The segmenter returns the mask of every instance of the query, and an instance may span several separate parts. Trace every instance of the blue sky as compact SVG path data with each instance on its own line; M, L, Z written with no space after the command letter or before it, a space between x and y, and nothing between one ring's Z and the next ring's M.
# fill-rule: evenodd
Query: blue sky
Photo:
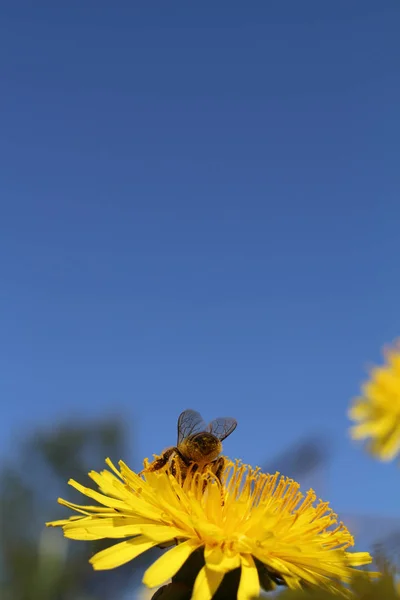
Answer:
M9 3L1 8L2 72L0 158L0 251L1 396L6 411L0 423L0 450L7 453L24 432L71 416L86 420L118 412L132 428L132 463L175 442L176 418L185 407L201 410L206 418L235 415L240 425L224 446L227 453L251 463L265 463L307 433L319 433L333 442L334 460L320 487L337 510L398 515L399 467L376 463L348 440L346 410L371 364L380 360L380 347L399 335L400 282L399 277L399 45L400 5L397 0L323 3L292 1L284 3L135 3L129 2Z

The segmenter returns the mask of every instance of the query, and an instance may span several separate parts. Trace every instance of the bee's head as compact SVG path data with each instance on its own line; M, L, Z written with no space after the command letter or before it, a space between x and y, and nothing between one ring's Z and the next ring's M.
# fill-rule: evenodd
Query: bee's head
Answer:
M222 449L222 445L219 439L214 435L210 433L206 432L201 432L194 435L190 437L190 444L192 453L197 455L196 460L201 461L199 460L211 461L215 460L221 452Z

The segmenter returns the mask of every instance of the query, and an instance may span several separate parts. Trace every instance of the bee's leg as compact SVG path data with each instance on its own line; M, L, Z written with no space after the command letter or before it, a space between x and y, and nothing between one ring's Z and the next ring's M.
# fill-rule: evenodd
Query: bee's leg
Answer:
M172 473L177 479L182 486L186 479L189 469L192 474L198 467L192 461L182 454L180 450L176 447L176 457L173 461L173 466Z
M221 484L221 476L225 463L224 457L221 457L216 460L208 464L205 469L207 468L209 472L205 470L206 478L203 483L203 487L202 490L204 494L207 486L207 481L214 476Z
M186 458L180 451L178 448L174 448L175 452L179 457L185 465L185 466L189 467L191 462L191 461Z
M225 465L225 461L224 457L219 457L214 463L214 468L213 470L216 478L217 478L220 483L222 483L221 478Z
M160 458L153 461L148 467L148 468L141 472L151 472L159 470L163 468L167 463L173 453L178 451L177 450L174 446L165 451Z
M204 480L203 482L202 489L202 490L203 495L205 491L207 486L207 480Z

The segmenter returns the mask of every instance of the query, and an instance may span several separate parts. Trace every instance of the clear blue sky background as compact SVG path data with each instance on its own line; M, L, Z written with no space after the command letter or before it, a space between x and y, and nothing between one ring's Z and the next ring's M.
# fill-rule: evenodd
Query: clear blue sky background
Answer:
M50 425L67 416L89 419L118 411L132 428L132 462L174 443L177 416L185 407L199 408L207 419L226 414L237 417L239 428L225 444L226 453L255 464L272 458L306 433L320 432L334 440L334 462L321 489L337 510L398 515L400 483L398 466L377 464L348 440L346 409L366 375L368 365L380 360L380 348L399 334L400 279L399 274L400 5L397 0L251 2L80 2L8 2L1 7L0 264L1 373L0 396L4 407L0 427L0 449L7 453L30 427Z

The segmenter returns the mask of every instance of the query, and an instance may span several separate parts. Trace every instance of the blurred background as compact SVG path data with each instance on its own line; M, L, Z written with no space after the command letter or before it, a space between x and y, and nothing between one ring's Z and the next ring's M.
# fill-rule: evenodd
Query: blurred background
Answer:
M234 416L240 425L223 447L228 455L294 477L328 501L355 534L358 548L369 549L377 541L398 548L400 479L397 465L376 463L348 439L346 411L372 364L380 360L380 348L398 335L400 294L398 249L399 205L400 5L397 0L317 2L194 3L70 2L66 4L22 1L0 7L1 83L0 106L0 345L2 418L0 422L1 599L9 600L102 600L134 597L149 556L114 571L94 574L87 560L101 546L64 540L59 530L44 530L43 523L68 513L55 502L59 495L80 502L66 483L70 476L85 483L89 469L102 469L106 455L140 469L142 460L176 442L176 418L186 407L201 411L206 421L219 416Z

